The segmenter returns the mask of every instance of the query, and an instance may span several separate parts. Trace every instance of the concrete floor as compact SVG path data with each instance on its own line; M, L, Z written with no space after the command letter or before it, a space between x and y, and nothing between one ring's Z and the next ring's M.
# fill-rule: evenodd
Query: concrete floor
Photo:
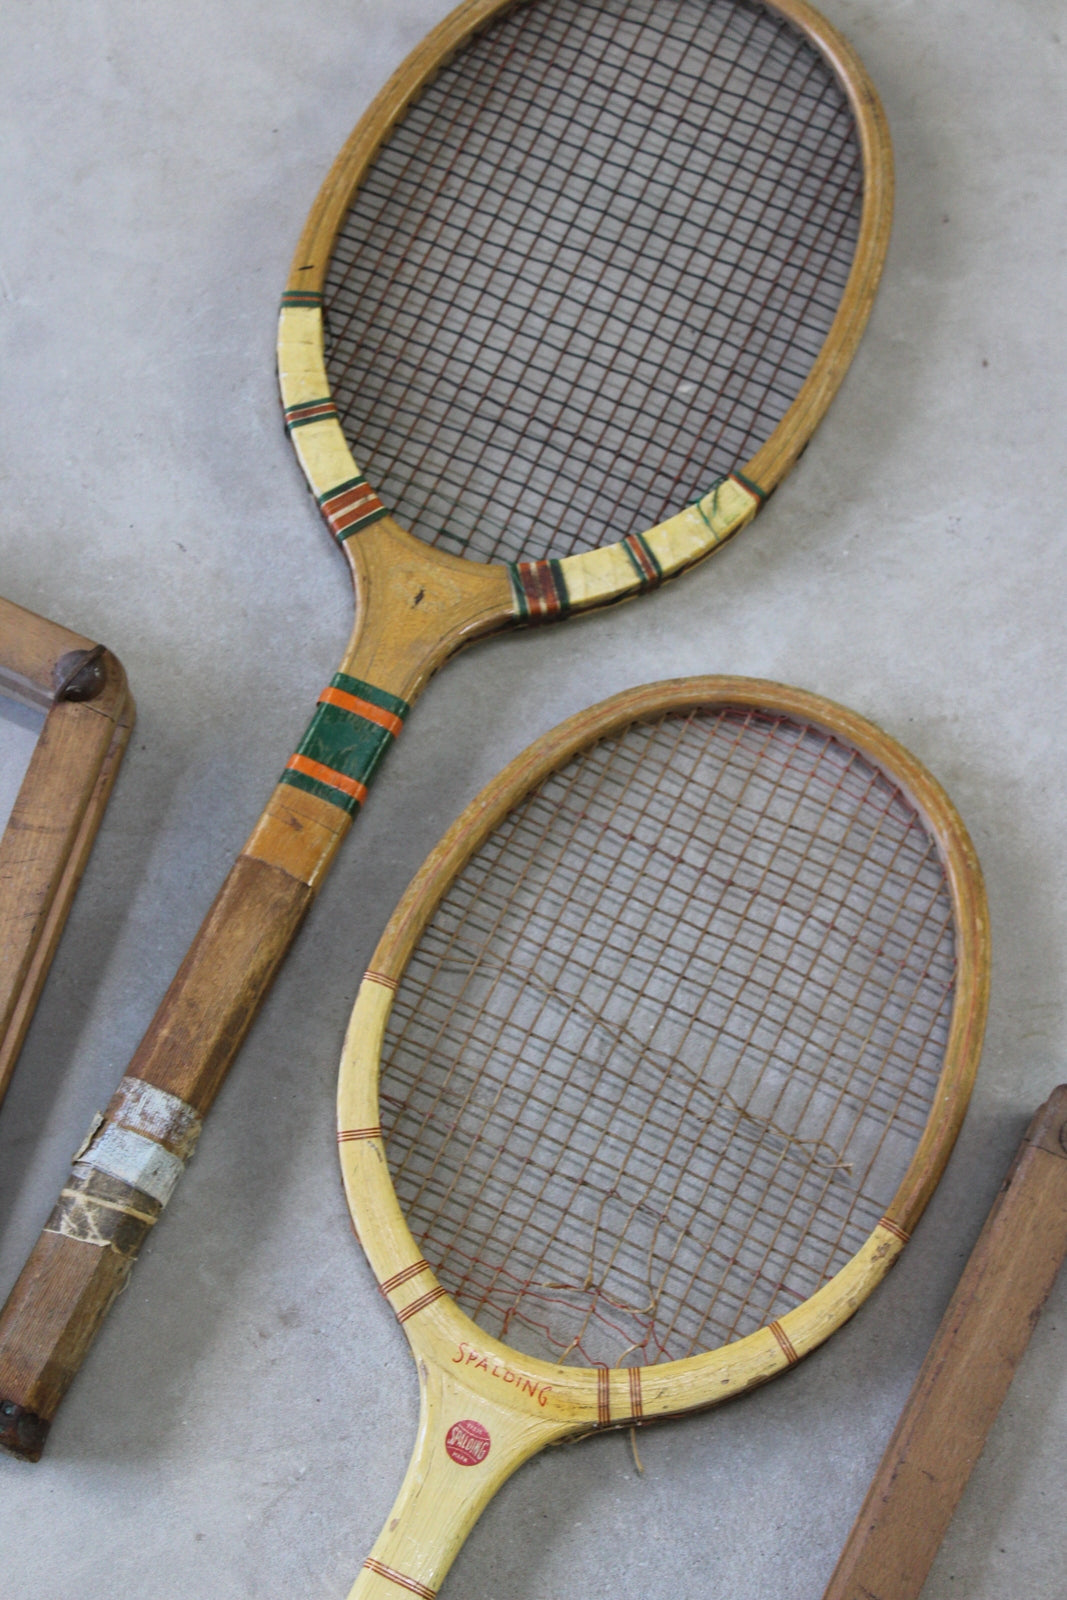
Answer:
M509 756L565 715L631 683L708 670L779 677L853 704L907 743L953 794L983 858L992 908L996 963L988 1041L972 1108L947 1176L902 1264L859 1318L795 1373L722 1411L644 1432L640 1477L623 1435L553 1452L519 1472L476 1528L444 1591L483 1600L818 1597L1027 1117L1067 1071L1067 650L1067 552L1060 486L1066 400L1064 14L1054 0L823 0L862 54L885 100L895 140L899 191L893 244L872 324L840 399L801 465L753 528L706 565L632 607L478 647L449 667L419 704L214 1110L194 1163L63 1409L41 1465L0 1461L0 1592L14 1600L270 1600L344 1596L391 1502L413 1438L417 1390L405 1344L351 1238L332 1145L335 1063L358 976L399 893L447 822ZM126 665L140 710L136 735L0 1121L0 1290L6 1291L41 1226L92 1111L103 1105L342 651L351 613L344 564L323 533L281 431L272 356L277 299L305 212L334 151L385 75L447 9L449 0L38 1L0 19L5 227L0 253L5 408L0 593L109 645ZM1063 1593L1067 1545L1067 1276L1055 1290L927 1587L924 1600L1043 1600Z

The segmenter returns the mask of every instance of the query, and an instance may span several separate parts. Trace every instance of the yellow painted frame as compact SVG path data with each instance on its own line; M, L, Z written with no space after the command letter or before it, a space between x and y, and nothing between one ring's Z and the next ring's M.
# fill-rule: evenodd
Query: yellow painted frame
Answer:
M346 1038L338 1092L339 1147L345 1188L357 1235L416 1356L422 1394L421 1426L411 1466L388 1523L352 1592L352 1600L384 1597L399 1585L425 1597L434 1595L466 1532L497 1488L518 1465L547 1443L599 1428L643 1422L718 1403L765 1381L809 1353L851 1316L895 1262L941 1175L961 1124L977 1067L988 1000L990 959L988 914L979 864L962 821L941 787L905 749L863 717L816 696L760 680L711 677L677 680L625 692L570 719L517 757L463 812L419 871L386 928L359 991ZM849 741L903 791L925 820L941 854L956 918L958 979L944 1063L929 1122L885 1216L853 1258L810 1299L764 1328L716 1350L658 1366L604 1370L562 1367L521 1355L480 1331L439 1284L406 1225L389 1178L378 1104L379 1057L394 993L418 938L456 876L514 804L578 751L636 721L674 712L725 706L785 713ZM453 1426L490 1440L482 1462L455 1461L446 1446Z

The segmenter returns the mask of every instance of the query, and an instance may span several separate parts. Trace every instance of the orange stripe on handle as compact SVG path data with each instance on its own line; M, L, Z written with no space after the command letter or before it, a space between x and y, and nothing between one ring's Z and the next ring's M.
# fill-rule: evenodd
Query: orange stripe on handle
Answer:
M363 1564L364 1568L410 1592L427 1600L435 1600L436 1594L435 1590L379 1562L372 1557L368 1557Z
M338 1144L342 1143L381 1137L383 1131L381 1125L371 1127L354 1129L339 1130L337 1136Z
M301 774L338 790L352 797L362 804L366 797L367 789L365 785L323 764L305 756L295 754L286 763L287 769Z
M401 718L369 701L333 686L328 686L319 696L319 703L330 704L355 714L385 729L396 737L403 729L403 722Z
M628 1369L629 1381L631 1417L635 1420L641 1419L643 1415L643 1404L641 1384L641 1367L632 1367Z

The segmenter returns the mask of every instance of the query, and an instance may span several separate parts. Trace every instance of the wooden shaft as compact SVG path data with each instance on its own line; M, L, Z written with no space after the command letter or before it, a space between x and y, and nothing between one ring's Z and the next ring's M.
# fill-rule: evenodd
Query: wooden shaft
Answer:
M50 1423L162 1205L136 1183L98 1180L88 1194L85 1181L72 1177L0 1315L0 1445L30 1461L39 1458ZM312 889L275 865L241 855L231 871L133 1059L126 1079L153 1086L200 1116L208 1109L270 982L313 897ZM101 1125L130 1125L129 1115L118 1121L129 1098L119 1091Z
M194 1146L200 1124L344 836L389 743L402 726L403 715L437 666L475 637L515 622L514 602L506 569L472 565L423 546L386 517L348 549L357 591L357 618L341 670L344 687L324 690L315 718L206 918L104 1115L75 1159L72 1176L0 1315L0 1446L31 1461L39 1458L51 1420ZM19 668L25 678L39 667L32 653Z
M975 1247L870 1488L823 1600L917 1600L972 1468L976 1463L1067 1249L1067 1087L1059 1086L1034 1118Z
M208 1110L261 1001L311 902L312 890L277 867L241 855L231 871L129 1066L129 1075L149 1082L189 1103L201 1116Z

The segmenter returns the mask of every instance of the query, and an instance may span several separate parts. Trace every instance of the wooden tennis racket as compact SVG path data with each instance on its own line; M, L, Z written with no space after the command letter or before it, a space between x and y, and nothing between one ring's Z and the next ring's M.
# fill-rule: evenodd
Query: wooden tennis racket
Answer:
M379 765L429 675L465 643L501 628L553 619L638 594L704 557L749 521L800 454L842 380L866 320L887 245L892 186L889 138L875 92L850 47L803 0L665 0L466 0L404 62L358 125L325 182L298 247L279 322L279 369L287 427L322 513L350 561L358 605L353 638L271 800L220 893L0 1317L0 1442L30 1458L193 1147L204 1114Z
M432 1600L473 1521L512 1470L550 1441L708 1407L788 1369L850 1317L894 1262L937 1182L961 1121L976 1067L987 1000L989 951L984 893L974 852L947 796L904 750L861 718L813 696L764 682L708 677L628 692L568 721L514 761L464 812L415 878L378 944L352 1014L341 1070L338 1133L347 1196L359 1239L417 1358L423 1411L412 1463L387 1523L352 1591L353 1600L410 1593Z

